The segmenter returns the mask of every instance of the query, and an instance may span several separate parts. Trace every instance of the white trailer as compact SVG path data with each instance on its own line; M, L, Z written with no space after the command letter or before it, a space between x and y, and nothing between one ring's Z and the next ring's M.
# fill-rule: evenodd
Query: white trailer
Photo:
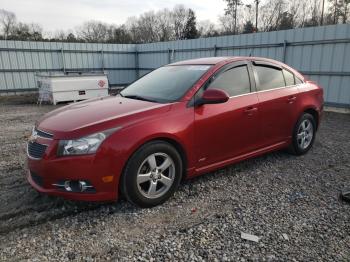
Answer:
M108 96L108 79L105 73L58 73L56 74L41 74L37 75L37 83L39 90L39 95L38 102L40 103L44 101L50 102L55 105L59 102L70 101L78 101L97 97Z

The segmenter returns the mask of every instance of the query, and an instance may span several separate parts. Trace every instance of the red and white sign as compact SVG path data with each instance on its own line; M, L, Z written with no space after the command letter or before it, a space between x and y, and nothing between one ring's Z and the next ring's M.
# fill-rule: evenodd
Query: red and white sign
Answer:
M104 80L100 80L99 79L98 84L100 87L104 87L106 83L105 82Z

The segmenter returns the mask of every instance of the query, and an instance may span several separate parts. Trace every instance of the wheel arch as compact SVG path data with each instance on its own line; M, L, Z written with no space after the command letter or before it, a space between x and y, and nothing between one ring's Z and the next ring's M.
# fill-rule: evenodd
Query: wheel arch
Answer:
M134 146L130 151L122 169L122 173L124 173L124 171L133 154L143 146L148 143L157 141L161 142L165 142L169 144L175 148L179 154L181 158L182 162L182 179L186 178L187 174L187 169L189 161L188 155L184 147L181 142L180 142L176 139L172 137L164 136L154 136L156 137L151 137L142 141L141 141Z
M155 138L146 142L146 143L154 141L160 141L168 143L172 145L178 152L181 158L182 162L182 179L184 179L185 178L187 174L186 169L187 171L188 161L188 157L186 152L184 148L180 142L172 138L166 137L158 137L160 138Z
M314 118L316 123L316 130L318 129L319 125L319 115L318 111L314 108L313 107L309 107L309 108L304 109L303 113L307 113L311 114Z

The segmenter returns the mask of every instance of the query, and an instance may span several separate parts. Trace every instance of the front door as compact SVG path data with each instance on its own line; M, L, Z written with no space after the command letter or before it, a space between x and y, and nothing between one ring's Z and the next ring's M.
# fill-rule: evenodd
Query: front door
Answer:
M214 163L226 160L257 149L260 136L259 127L260 123L259 118L258 98L256 93L252 92L251 81L252 76L249 72L248 67L246 63L236 63L225 67L208 81L196 95L197 99L205 89L215 88L224 90L230 95L230 99L226 103L218 104L209 104L198 106L194 108L195 128L195 149L197 160L197 168L208 166Z

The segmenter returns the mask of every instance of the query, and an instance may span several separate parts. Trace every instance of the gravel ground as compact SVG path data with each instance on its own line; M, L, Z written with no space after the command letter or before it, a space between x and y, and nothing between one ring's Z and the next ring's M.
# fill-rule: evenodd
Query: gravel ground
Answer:
M72 202L53 197L41 196L29 186L25 179L25 141L37 117L55 108L51 106L15 105L0 105L0 250L0 260L15 260L54 261L83 260L87 261L106 260L172 261L177 260L241 261L250 260L266 261L287 260L327 260L350 261L350 205L338 200L339 191L345 187L350 187L350 115L331 113L326 113L313 149L306 156L296 157L283 152L277 152L243 162L183 183L173 198L161 206L150 209L136 208L122 200L117 203L97 204ZM258 243L241 239L241 232L252 234L259 237Z

